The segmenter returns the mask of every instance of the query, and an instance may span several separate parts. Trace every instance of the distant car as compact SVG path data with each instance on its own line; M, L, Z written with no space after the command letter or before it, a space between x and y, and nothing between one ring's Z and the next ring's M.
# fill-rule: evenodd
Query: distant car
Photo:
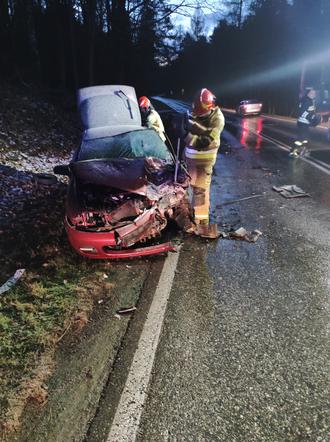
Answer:
M191 224L191 211L186 192L189 182L188 174L181 168L156 131L143 127L134 88L126 86L96 86L80 89L78 99L78 104L84 130L81 143L69 165L59 165L54 168L54 173L70 176L66 203L65 226L69 241L76 251L86 257L94 259L128 258L166 252L173 249L173 244L151 241L165 229L169 219L173 219L183 229Z
M260 115L262 110L263 104L258 100L252 99L248 99L250 100L244 100L240 102L236 110L237 113L242 116L253 115Z

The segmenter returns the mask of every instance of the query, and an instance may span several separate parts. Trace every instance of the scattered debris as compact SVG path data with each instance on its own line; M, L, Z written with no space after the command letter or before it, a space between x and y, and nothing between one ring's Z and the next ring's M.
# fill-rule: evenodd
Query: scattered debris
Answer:
M238 229L233 231L225 232L220 232L220 237L223 238L235 239L240 240L244 240L248 242L256 242L261 235L263 234L260 230L256 229L251 232L242 227Z
M116 313L119 315L124 315L129 314L135 311L136 309L135 305L130 307L118 309Z
M263 194L259 194L253 195L246 197L241 198L239 199L226 202L220 205L220 207L232 204L243 201L264 196L264 192Z
M311 197L309 196L311 195L307 193L297 186L295 185L285 185L281 186L273 186L273 190L281 194L283 197L288 198Z
M74 318L73 322L75 331L80 331L87 325L88 321L88 316L86 311L79 311Z
M72 322L72 320L70 320L67 326L64 331L61 335L56 341L56 344L60 342L67 333L71 326Z
M232 153L233 148L231 144L224 142L226 143L221 143L221 145L219 149L219 153L226 155L228 155Z
M270 169L266 167L264 167L260 165L259 165L252 166L252 169L255 170L261 170L267 172L271 172L271 169Z
M18 269L13 276L8 279L0 288L0 294L2 294L11 289L23 275L25 273L25 269Z
M34 385L32 384L33 389L32 387L30 393L30 394L27 399L27 400L35 403L41 406L46 404L45 403L47 402L48 394L47 387L44 385L37 385L39 384Z

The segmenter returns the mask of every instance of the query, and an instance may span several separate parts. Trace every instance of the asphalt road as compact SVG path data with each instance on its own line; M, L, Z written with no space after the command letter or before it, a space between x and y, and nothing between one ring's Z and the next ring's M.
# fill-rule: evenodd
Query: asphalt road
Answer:
M323 151L322 164L307 160L289 158L285 149L294 133L293 123L263 118L238 119L235 115L226 114L227 123L212 182L212 219L224 230L241 227L261 230L263 234L256 243L223 239L208 241L188 237L184 241L176 271L140 423L137 440L141 442L170 441L275 441L330 441L329 393L330 389L329 306L330 284L330 174L328 170L330 145L323 138L323 129L315 132L315 154ZM113 414L101 413L116 406L115 399L125 380L111 381L100 405L100 418L91 428L87 441L107 440ZM286 199L271 189L273 185L296 184L309 193L310 198ZM259 197L235 203L230 202L253 194ZM136 339L138 332L133 329L128 341ZM120 362L117 368L117 378L123 372ZM129 341L125 351L131 351ZM119 359L126 360L125 353Z
M257 135L256 142L256 146L260 145L262 137L266 138L268 141L272 141L282 147L291 148L293 142L296 136L296 121L292 119L288 119L277 117L264 116L244 118L238 118L233 112L226 112L226 119L228 123L235 127L235 134L243 146L249 144L249 137ZM330 170L330 141L328 138L328 127L325 125L310 129L311 140L308 146L310 153L308 157L311 161ZM254 142L252 138L252 144Z

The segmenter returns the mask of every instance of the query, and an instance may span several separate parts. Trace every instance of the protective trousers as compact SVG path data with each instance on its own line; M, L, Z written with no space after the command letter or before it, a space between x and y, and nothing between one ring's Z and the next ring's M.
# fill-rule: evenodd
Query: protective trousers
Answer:
M300 151L305 144L306 146L309 141L310 135L309 129L309 125L298 122L297 125L297 138L294 144L295 144L295 147L299 149Z
M193 203L195 223L208 224L209 220L210 194L210 189L213 167L216 161L218 148L207 151L198 151L190 147L186 147L185 152L185 157L188 168L188 171L191 177L191 184L193 195L192 205Z

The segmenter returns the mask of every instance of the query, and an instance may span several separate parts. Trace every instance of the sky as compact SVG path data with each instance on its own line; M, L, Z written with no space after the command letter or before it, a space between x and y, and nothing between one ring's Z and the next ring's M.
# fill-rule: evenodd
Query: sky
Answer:
M205 34L208 36L212 34L214 28L221 17L220 13L206 13L204 14L205 22ZM190 31L191 17L182 16L177 14L174 14L172 21L175 27L182 26L185 32L186 31Z
M209 37L212 33L214 28L217 24L219 20L225 17L227 10L225 3L220 0L208 0L208 4L210 5L210 8L206 8L204 3L200 2L196 0L196 6L200 4L205 20L205 34ZM186 10L188 15L190 12L190 16L178 14L173 14L172 21L175 27L182 26L185 32L190 30L191 18L195 11L191 8ZM245 6L245 11L243 11L243 15L247 13L247 6ZM246 0L245 3L246 5L250 2ZM178 3L174 0L172 0L173 3ZM209 10L213 7L213 11Z

